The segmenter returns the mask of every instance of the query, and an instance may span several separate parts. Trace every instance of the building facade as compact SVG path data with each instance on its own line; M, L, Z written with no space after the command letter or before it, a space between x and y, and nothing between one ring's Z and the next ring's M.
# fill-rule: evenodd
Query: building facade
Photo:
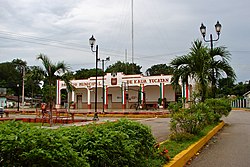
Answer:
M158 105L163 108L167 102L172 102L176 101L178 95L176 93L171 84L171 75L148 76L144 76L140 74L132 75L125 75L120 72L115 74L107 73L104 77L100 76L97 79L97 108L101 108L104 106L105 109L127 109L132 108L135 104L139 104L141 107ZM73 103L76 109L89 109L94 108L95 102L95 77L90 77L89 79L79 80L72 80L71 83L75 88L72 92L68 92L68 102ZM64 82L60 80L57 81L57 86L56 107L58 108L63 106L61 99L61 91L67 87ZM182 87L182 97L185 97L186 101L190 98L191 86L184 83Z

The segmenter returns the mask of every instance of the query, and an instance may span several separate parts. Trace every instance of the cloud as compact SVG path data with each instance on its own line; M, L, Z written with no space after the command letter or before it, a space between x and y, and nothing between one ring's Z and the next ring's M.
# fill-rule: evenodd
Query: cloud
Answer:
M71 65L73 70L81 68L93 68L95 63L95 57L89 48L88 40L92 34L96 37L100 50L100 58L111 56L110 64L114 63L119 60L125 60L125 50L127 50L127 60L131 62L131 1L127 0L106 0L104 1L98 0L9 0L7 1L0 1L0 18L1 22L0 27L0 52L1 62L10 61L14 58L20 58L28 61L28 65L40 65L36 58L36 54L43 53L49 56L54 61L59 61L63 60L67 63ZM215 37L214 25L218 19L222 25L222 30L220 40L214 44L217 46L227 46L228 50L232 51L232 64L235 69L239 80L246 80L248 77L243 66L247 66L250 45L248 41L250 24L246 20L250 15L248 8L250 2L243 0L235 2L229 2L225 0L198 1L196 0L184 1L166 0L146 1L138 0L134 2L134 41L135 55L134 59L136 63L142 66L144 71L152 65L162 63L169 63L175 56L186 54L191 46L191 42L196 39L202 39L199 30L202 21L207 27L207 35L211 34Z

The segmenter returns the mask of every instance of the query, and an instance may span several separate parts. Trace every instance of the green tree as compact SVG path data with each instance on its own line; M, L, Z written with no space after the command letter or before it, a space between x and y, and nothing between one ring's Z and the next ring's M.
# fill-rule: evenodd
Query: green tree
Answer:
M246 94L247 90L247 86L246 88L247 84L242 83L244 82L240 82L234 86L233 89L232 93L239 97L242 97L245 92Z
M229 95L232 95L233 93L233 88L235 87L234 80L232 78L228 77L226 78L222 78L218 80L218 87L217 92L220 98L221 97L225 97Z
M18 88L17 90L17 85L18 83L21 87L22 79L22 70L20 64L16 63L14 60L11 62L5 62L0 64L0 87L7 88L7 94L16 94L17 96L18 92L17 94ZM18 60L17 58L16 60Z
M154 65L147 69L146 71L146 75L149 76L160 75L162 74L169 75L173 74L174 69L172 67L165 64L156 64L158 65Z
M12 62L17 70L21 73L19 74L23 74L24 72L25 71L26 71L27 66L27 62L20 59L14 59Z
M80 69L82 70L77 70L74 75L74 78L77 79L88 79L90 77L94 77L96 74L96 70L94 69ZM97 72L98 76L102 76L102 71L101 69L97 69Z
M25 92L27 92L27 96L32 97L32 99L33 99L35 95L41 94L41 81L43 81L44 77L44 72L42 68L38 66L32 66L27 69L25 77L26 78L25 87L26 88Z
M134 63L127 63L129 62L125 63L120 61L117 61L116 63L109 66L106 70L106 72L111 72L109 73L118 72L122 72L127 75L134 74L139 74L143 73L141 71L142 66L137 65Z
M16 87L16 86L19 82L21 80L21 76L19 72L19 71L16 70L15 65L11 62L5 62L0 64L0 87L4 87L9 88Z

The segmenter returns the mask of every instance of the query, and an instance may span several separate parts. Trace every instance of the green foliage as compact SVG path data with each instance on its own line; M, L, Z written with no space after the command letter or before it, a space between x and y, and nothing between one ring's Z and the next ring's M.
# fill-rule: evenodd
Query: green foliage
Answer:
M147 69L146 71L146 75L149 76L159 75L163 74L168 75L172 75L174 70L173 69L172 67L165 64L156 64L158 65L154 65Z
M191 140L195 137L193 136L195 135L185 132L181 133L174 133L170 134L170 140L181 142Z
M17 84L19 84L21 85L22 76L20 72L16 69L16 66L12 63L10 62L0 63L0 87L5 88L7 88L7 93L9 94L11 92L17 94Z
M75 74L74 73L74 78L77 79L87 79L91 77L94 77L96 74L96 69L80 69L82 70L77 70ZM102 76L103 74L102 70L101 69L97 69L97 74L98 76Z
M0 166L63 166L67 167L74 166L88 166L86 159L84 155L80 157L76 151L72 148L70 143L68 142L68 138L64 135L48 129L43 129L32 126L28 124L13 121L11 122L0 124L1 136L0 134L1 148L0 155L1 159Z
M182 108L183 104L181 102L175 103L176 102L171 102L168 107L168 108L170 112L170 113L174 113L177 112Z
M170 137L172 138L160 146L161 151L164 148L168 150L170 158L172 158L176 156L177 154L186 149L191 145L196 142L204 136L216 126L218 124L212 124L214 125L209 125L204 128L198 135L193 135L188 133L184 133L172 135Z
M63 127L55 130L45 129L19 122L7 122L0 124L0 142L1 146L0 155L0 166L73 166L108 167L141 166L160 166L166 161L158 154L158 150L154 147L155 141L149 128L139 123L123 119L116 122L110 122L100 125L96 125L94 124L82 127Z
M172 115L171 124L171 131L176 134L180 133L184 133L197 134L201 131L204 126L204 115L200 112L193 113L190 109L184 109L183 111L179 112L176 113Z
M187 133L192 134L199 134L202 130L205 127L211 124L215 124L219 122L220 118L223 116L227 116L231 110L231 108L229 100L223 99L207 99L204 103L200 103L192 105L192 107L188 109L176 110L173 112L171 121L171 125L172 137L178 139L182 135L186 135Z
M213 113L215 116L216 117L215 120L216 121L218 122L220 118L224 115L224 116L228 116L232 108L231 107L230 100L228 99L207 99L205 102L208 107L209 107L211 112L213 112Z
M215 95L216 85L218 82L218 78L222 78L222 74L226 74L228 78L231 77L234 81L235 77L235 74L233 69L228 62L230 58L230 54L225 47L217 47L212 50L205 46L200 40L193 41L193 43L189 53L186 55L178 57L171 61L171 65L174 69L172 80L172 85L178 85L180 79L185 82L188 81L189 77L193 78L199 86L198 91L201 97L202 103L207 98L209 85L212 85L213 98ZM218 56L221 59L217 59Z
M141 70L142 67L138 65L137 65L134 63L127 63L129 62L125 63L120 61L117 61L116 63L109 66L106 70L106 72L110 72L111 73L116 72L114 73L118 72L122 72L127 75L132 74L140 74L142 73Z

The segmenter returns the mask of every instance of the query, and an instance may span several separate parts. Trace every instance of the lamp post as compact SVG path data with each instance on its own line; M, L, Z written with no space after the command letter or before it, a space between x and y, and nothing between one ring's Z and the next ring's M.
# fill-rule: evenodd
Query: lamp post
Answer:
M214 40L211 33L210 35L210 39L208 40L205 39L206 33L206 25L205 27L203 23L201 24L200 31L202 35L205 42L210 42L211 50L213 50L213 43L214 41L218 41L219 39L221 28L222 27L220 23L219 22L218 20L217 23L215 25L215 29L217 33L217 38L215 39Z
M98 60L98 45L96 45L96 49L94 50L93 48L95 44L96 39L95 39L93 35L92 35L90 39L89 38L89 43L91 47L91 51L96 53L96 67L95 82L95 111L93 120L95 120L93 121L99 120L97 110L97 76Z
M19 102L20 104L19 97L19 84L17 84L17 92L18 100L17 98L18 102L17 110L19 113Z
M24 90L24 83L25 85L24 81L25 73L25 68L26 67L22 66L22 112L24 112L24 103L25 97L24 92L25 88Z
M104 79L104 62L106 61L110 61L110 57L108 57L105 59L100 60L102 61L102 71L103 73L102 78L102 82L103 88L102 86L103 92L102 90L103 96L103 110L102 110L104 114L105 110L104 112L105 104L105 100L104 95L105 97L105 92Z
M210 42L211 49L210 54L213 50L213 43L214 41L218 41L219 39L221 28L222 27L220 23L219 22L218 20L217 23L215 25L215 29L217 33L217 38L215 39L214 40L212 34L210 34L210 39L208 40L205 39L206 33L206 26L203 25L203 23L201 24L200 31L202 35L205 42ZM216 88L215 83L216 85L215 74L215 70L211 71L213 72L212 75L213 79L212 80L212 93L214 98L215 98L215 94Z

